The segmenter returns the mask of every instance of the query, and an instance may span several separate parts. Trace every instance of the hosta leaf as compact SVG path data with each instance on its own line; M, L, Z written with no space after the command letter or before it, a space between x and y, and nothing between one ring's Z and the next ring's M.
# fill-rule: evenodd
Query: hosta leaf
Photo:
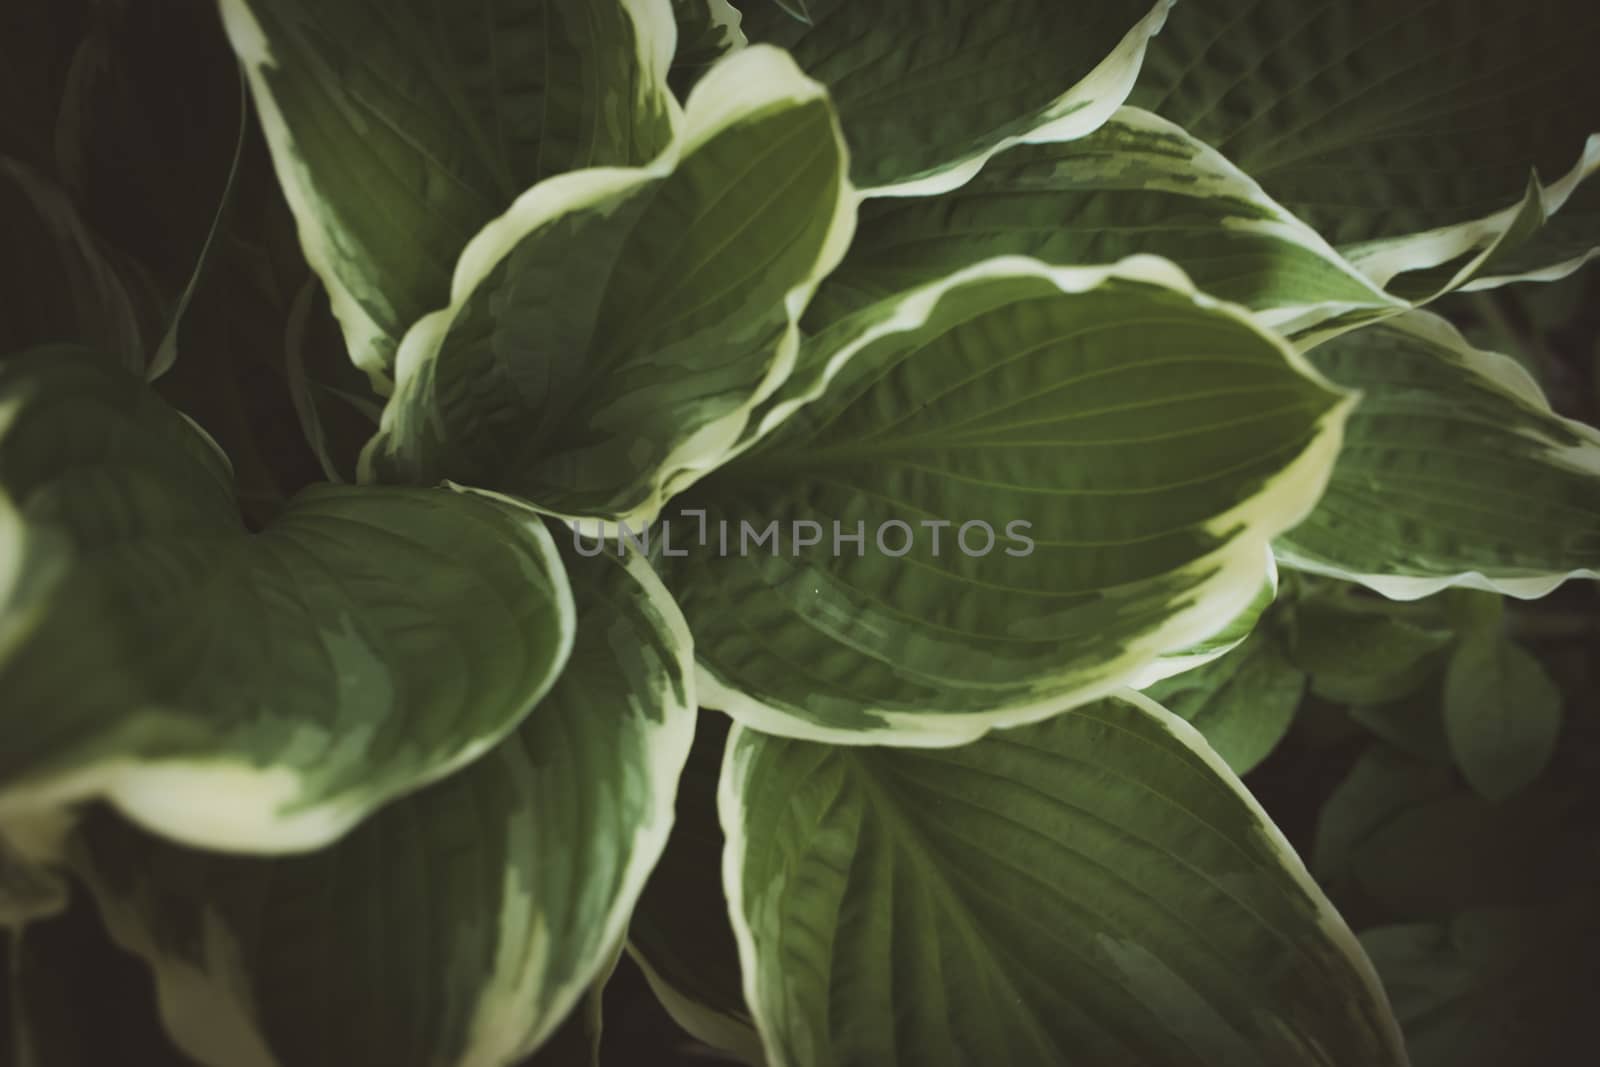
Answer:
M1402 5L1366 0L1309 7L1298 0L1184 0L1153 43L1130 103L1164 115L1225 154L1277 200L1352 255L1379 285L1406 271L1437 267L1492 245L1517 223L1526 198L1534 223L1561 206L1583 174L1600 164L1600 138L1584 149L1597 127L1593 114L1573 102L1589 98L1600 9L1559 0L1535 0L1512 8L1486 0ZM1600 243L1598 228L1585 235L1591 246ZM1528 185L1535 171L1544 188Z
M1242 644L1253 632L1278 595L1279 573L1270 548L1266 552L1267 557L1266 576L1256 596L1234 619L1211 635L1189 646L1164 653L1130 681L1129 688L1144 690L1165 679L1198 669L1217 660Z
M671 82L676 91L683 96L716 60L748 43L741 28L742 14L726 0L672 0L673 13L677 26L677 43L672 63Z
M518 1062L517 1067L603 1067L602 1052L604 1021L603 1004L606 988L622 955L622 946L618 945L575 1009L570 1012L565 1020L544 1042L533 1057Z
M717 814L717 789L728 732L726 718L709 711L700 714L694 745L678 787L676 819L670 839L630 921L629 950L664 1008L686 1031L712 1047L724 1050L746 1063L762 1064L761 1046L743 998L737 949L720 878L724 841Z
M568 667L533 716L471 767L384 808L340 841L319 852L284 858L232 857L169 846L107 815L86 821L75 853L117 941L152 964L168 1028L188 1053L212 1067L296 1067L504 1065L516 1062L548 1037L613 958L635 901L667 838L677 777L690 748L694 722L687 632L663 590L641 561L571 560L581 633Z
M1353 876L1360 851L1366 842L1409 812L1450 794L1454 780L1447 768L1423 762L1383 745L1373 745L1355 764L1346 779L1335 788L1319 811L1311 866L1320 884L1331 885Z
M1534 235L1494 256L1480 268L1479 277L1462 287L1468 290L1485 289L1520 280L1554 281L1567 277L1600 255L1600 181L1588 180L1578 187L1560 208Z
M1219 658L1150 687L1144 692L1194 727L1236 774L1245 774L1265 759L1283 738L1291 726L1306 687L1306 676L1287 656L1281 636L1273 630L1261 630Z
M1132 87L1148 41L1161 27L1173 0L1120 0L1091 4L1064 4L1046 0L901 0L807 0L807 19L797 18L774 3L745 4L743 26L749 40L787 48L809 74L829 86L852 151L851 179L870 194L925 195L956 188L978 171L984 160L1010 145L1031 140L1061 140L1093 131L1120 105Z
M1328 700L1366 705L1397 699L1419 688L1441 664L1440 653L1452 641L1451 631L1415 625L1379 614L1349 611L1332 604L1310 602L1295 612L1289 640L1289 654L1296 667L1311 676L1312 691Z
M805 376L817 387L832 374L826 395L794 411L804 393L773 407L764 425L792 412L774 431L680 499L685 511L703 510L706 530L732 530L730 549L706 542L659 561L696 634L704 703L768 732L843 743L956 744L996 726L1035 720L1099 696L1144 674L1155 658L1205 642L1250 608L1267 578L1266 541L1298 521L1315 500L1332 461L1347 400L1325 386L1288 348L1238 310L1197 295L1169 262L1143 257L1106 269L1053 269L1025 258L995 260L839 324ZM777 543L739 545L743 525L777 533ZM819 543L802 547L803 523L817 523Z
M445 6L418 0L382 4L372 0L220 0L229 39L245 66L279 178L298 222L306 257L324 281L356 362L375 376L389 373L397 342L412 323L450 300L450 267L470 238L536 180L582 167L642 164L671 140L676 108L665 82L674 37L668 0L478 0Z
M788 375L799 342L795 320L818 281L842 256L854 224L854 199L844 175L845 151L824 90L775 48L746 48L725 59L698 84L688 103L685 136L652 167L577 172L540 184L473 240L456 271L453 306L419 322L402 345L397 389L364 462L382 479L429 482L444 478L517 494L554 515L645 522L674 488L717 464L744 427L749 411Z
M734 729L722 783L720 812L729 839L724 871L744 965L745 989L774 1067L1094 1063L1271 1065L1404 1064L1405 1056L1382 992L1360 947L1267 816L1193 730L1143 697L1095 703L1027 728L997 732L967 747L934 750L822 746Z
M1113 262L1135 253L1159 254L1176 261L1203 291L1257 309L1302 316L1308 308L1391 307L1396 302L1361 275L1312 230L1270 199L1257 183L1216 152L1165 119L1124 106L1093 134L1065 142L1018 145L996 156L965 186L936 198L885 198L864 202L855 241L844 263L824 284L808 314L808 324L823 325L851 311L998 254L1028 255L1062 266Z
M441 490L309 488L264 530L249 532L240 521L226 461L205 435L127 374L77 349L40 349L0 364L0 525L0 820L99 795L155 831L209 848L275 851L323 845L384 801L446 773L482 753L528 713L559 671L572 641L571 598L553 542L534 514L487 498Z
M1442 680L1437 673L1420 687L1398 698L1374 703L1351 704L1345 709L1350 718L1390 745L1421 760L1440 765L1451 763L1441 707ZM1437 672L1437 664L1429 662L1430 669Z
M1452 656L1444 678L1444 727L1451 750L1467 781L1489 800L1500 801L1520 791L1538 777L1553 756L1562 721L1562 692L1533 654L1513 643L1497 625L1467 635Z
M1361 583L1389 597L1412 600L1451 586L1467 586L1527 598L1543 596L1567 578L1600 575L1600 432L1554 414L1530 377L1509 358L1474 349L1446 322L1425 312L1413 313L1324 342L1307 353L1310 360L1335 382L1362 391L1362 401L1350 421L1330 486L1312 516L1276 544L1280 563Z

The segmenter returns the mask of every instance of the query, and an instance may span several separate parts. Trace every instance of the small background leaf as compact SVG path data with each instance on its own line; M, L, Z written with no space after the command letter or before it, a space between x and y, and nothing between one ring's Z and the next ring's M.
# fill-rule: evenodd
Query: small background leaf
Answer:
M1145 689L1145 693L1196 728L1236 774L1246 774L1267 757L1290 728L1306 688L1306 675L1284 653L1281 636L1271 629L1261 629L1219 659Z
M1495 627L1468 635L1452 656L1446 674L1443 694L1445 727L1451 750L1468 781L1489 800L1502 800L1520 791L1540 775L1553 754L1562 724L1562 693L1537 659Z

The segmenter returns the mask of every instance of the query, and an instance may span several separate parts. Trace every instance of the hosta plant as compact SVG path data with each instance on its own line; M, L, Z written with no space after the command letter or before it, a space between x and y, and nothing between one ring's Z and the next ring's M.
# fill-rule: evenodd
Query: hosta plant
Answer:
M1273 753L1305 707L1335 707L1488 806L1559 792L1564 695L1504 607L1600 574L1600 432L1554 411L1530 372L1437 313L1511 284L1573 277L1600 245L1600 114L1583 109L1600 15L1583 5L1259 0L508 0L460 3L282 0L56 6L21 3L0 168L17 282L0 327L0 920L10 929L7 1053L19 1064L196 1063L227 1067L644 1062L604 994L614 972L641 978L699 1055L793 1067L960 1064L1397 1065L1436 1047L1406 978L1505 922L1479 912L1383 926L1360 942L1332 899L1373 822L1362 798L1410 796L1376 748L1328 803L1313 875L1241 777ZM127 1006L99 1030L71 975L113 975ZM162 151L113 151L134 112ZM1426 731L1394 709L1442 693Z

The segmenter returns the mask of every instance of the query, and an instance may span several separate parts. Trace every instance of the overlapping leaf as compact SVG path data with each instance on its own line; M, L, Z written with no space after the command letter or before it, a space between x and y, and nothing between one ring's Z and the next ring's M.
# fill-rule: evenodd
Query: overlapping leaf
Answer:
M806 0L803 18L775 3L746 4L743 27L750 41L774 44L789 50L808 74L827 84L835 100L852 151L851 179L869 193L901 195L938 193L961 185L995 152L1022 141L1064 139L1093 131L1121 104L1132 86L1149 39L1161 29L1172 0L1113 0L1091 4L1064 4L1046 0L876 0L872 4L840 0Z
M560 669L572 641L571 596L553 543L536 515L486 498L444 490L309 488L264 530L249 532L240 520L226 460L203 433L125 373L77 348L38 349L0 364L0 506L0 796L0 819L101 795L150 828L178 839L223 849L278 851L323 845L388 799L447 773L483 752L528 714Z
M579 167L645 164L667 145L676 123L675 105L665 82L675 33L668 0L475 0L443 6L421 0L385 3L374 0L221 0L223 16L233 48L246 66L279 178L297 219L306 255L325 283L357 364L378 377L389 373L398 340L417 318L450 302L450 269L469 239L535 181Z
M1284 1065L1405 1064L1399 1034L1366 956L1263 811L1193 730L1142 697L1100 701L1031 727L997 732L967 747L932 750L820 746L735 728L724 772L720 810L729 841L725 868L749 999L773 1067L1085 1063Z
M825 91L776 49L751 47L729 56L698 84L689 101L684 137L651 168L581 171L541 183L474 240L458 266L452 307L423 319L404 339L396 393L364 461L379 479L429 482L444 478L516 494L557 515L646 522L673 489L717 464L744 428L750 410L788 376L799 343L796 318L819 280L843 254L854 224L854 197L844 176L845 152Z
M1562 692L1536 656L1509 638L1496 599L1487 618L1469 629L1450 658L1443 685L1443 721L1450 750L1468 783L1491 801L1502 801L1526 788L1543 772L1553 756L1562 724Z
M1227 624L1212 634L1191 645L1164 653L1130 681L1129 688L1144 690L1162 681L1212 663L1237 648L1249 638L1278 595L1279 573L1269 547L1266 551L1267 558L1266 576L1255 598Z
M1474 349L1445 321L1420 311L1319 344L1307 357L1334 382L1362 391L1362 401L1352 419L1328 489L1312 516L1276 543L1280 562L1364 584L1388 596L1410 600L1456 584L1530 598L1545 595L1568 577L1600 575L1600 432L1552 413L1534 381L1509 358Z
M1281 635L1271 628L1254 633L1217 659L1151 686L1145 692L1195 728L1236 774L1245 774L1261 763L1287 734L1306 688L1306 676L1287 656Z
M1600 140L1592 114L1573 104L1592 95L1592 62L1600 30L1600 9L1559 0L1535 0L1512 8L1486 0L1397 5L1376 0L1307 5L1296 0L1184 0L1152 44L1130 103L1159 113L1220 150L1278 201L1352 255L1375 282L1386 285L1403 272L1449 266L1430 286L1461 284L1474 274L1513 276L1571 262L1600 243L1592 211L1575 217L1537 260L1502 241L1510 230L1515 245L1570 197L1578 182L1600 164ZM1473 263L1473 254L1493 249L1488 261Z
M1267 541L1292 526L1313 504L1335 456L1346 402L1246 314L1196 294L1169 262L1136 258L1111 269L1059 270L1025 259L1000 259L860 313L820 337L791 385L762 413L761 427L777 427L729 464L676 501L667 519L675 522L678 548L656 547L669 585L685 608L702 668L702 700L737 719L785 735L857 744L892 736L896 744L959 744L996 725L1023 723L1094 698L1141 675L1156 657L1207 641L1245 613L1268 580ZM707 536L687 548L693 522L673 517L698 511Z
M1600 181L1589 180L1581 184L1539 230L1525 240L1501 251L1479 269L1479 276L1462 287L1468 290L1489 288L1520 280L1552 281L1566 277L1600 255L1600 192Z
M1361 705L1396 700L1412 693L1440 668L1453 635L1448 628L1423 625L1373 612L1357 612L1336 601L1313 602L1297 606L1288 640L1288 651L1293 664L1310 676L1312 691L1329 700Z
M608 558L570 559L581 634L569 664L536 713L483 758L443 781L391 804L327 850L286 858L231 857L168 846L107 815L86 822L75 853L117 940L152 964L168 1028L186 1052L212 1067L304 1067L380 1063L388 1067L474 1067L515 1063L545 1041L616 954L631 910L669 835L677 777L690 748L695 717L687 632L669 599L641 560L625 565Z
M675 91L683 96L716 60L748 43L741 27L742 15L728 0L672 0L673 13L677 26L677 43L673 58L670 79Z
M1269 198L1258 184L1215 151L1170 122L1137 108L1123 107L1095 132L1071 141L1018 145L990 159L970 183L936 198L881 198L863 203L857 235L845 262L824 284L808 313L807 326L820 327L852 311L995 255L1024 254L1061 266L1113 262L1138 252L1160 255L1177 262L1203 292L1288 318L1319 310L1328 315L1350 307L1388 308L1402 306L1362 276L1316 233Z

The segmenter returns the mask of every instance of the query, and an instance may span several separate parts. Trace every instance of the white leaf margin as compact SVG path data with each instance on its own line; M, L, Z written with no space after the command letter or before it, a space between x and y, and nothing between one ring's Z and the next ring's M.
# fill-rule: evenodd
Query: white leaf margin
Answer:
M674 651L676 672L683 685L683 701L663 704L661 724L650 728L651 739L640 747L651 760L643 776L652 786L652 818L634 827L634 837L624 851L628 859L595 942L607 947L588 967L579 968L569 980L544 998L549 1007L540 1025L530 1033L525 1030L530 1004L534 1003L545 960L542 951L524 952L525 946L502 944L498 971L482 995L468 1030L467 1053L460 1058L461 1067L500 1067L530 1054L551 1037L602 974L610 972L619 957L636 904L666 847L675 821L678 784L692 747L698 713L692 637L688 625L667 589L643 557L631 555L619 564L639 587L642 602ZM507 907L533 904L508 870ZM542 934L543 921L530 912L520 922L508 924L502 913L501 927L529 929L535 936Z
M1544 450L1543 458L1554 465L1593 478L1600 487L1600 429L1556 414L1534 378L1519 363L1506 355L1473 347L1453 325L1434 313L1419 310L1382 321L1382 328L1411 335L1503 395L1505 400L1544 421L1556 423L1581 442L1574 446L1565 445L1526 429L1521 433ZM1358 583L1391 600L1411 602L1454 587L1496 593L1521 600L1541 599L1570 579L1600 579L1600 569L1586 568L1545 575L1492 575L1479 570L1464 570L1449 576L1414 576L1357 572L1298 554L1290 547L1281 543L1274 548L1279 562L1293 570Z
M306 806L301 800L301 778L291 766L257 766L243 753L150 759L112 756L0 793L0 825L100 798L147 831L191 847L252 854L290 853L322 847L338 839L388 800L444 778L476 760L516 728L515 721L497 732L470 739L403 790L371 795L347 795ZM67 562L52 551L44 558L45 575L24 572L27 541L38 541L4 492L0 493L0 653L5 654L25 637L49 593L48 574ZM556 543L539 516L525 512L519 523L552 582L552 603L560 632L553 662L564 666L575 642L575 604ZM526 700L530 709L554 687L563 668L558 666ZM0 411L0 434L4 433L7 412Z
M1319 421L1312 440L1250 498L1206 524L1205 531L1224 538L1219 548L1182 569L1211 572L1202 592L1171 612L1162 624L1129 644L1101 681L1064 694L1055 694L989 711L929 715L866 707L861 715L882 725L851 730L819 725L724 682L700 658L696 680L702 704L758 731L800 740L843 745L890 744L901 747L952 747L972 742L991 730L1035 722L1112 694L1135 683L1153 684L1164 656L1182 657L1229 627L1252 607L1275 565L1271 558L1271 541L1309 516L1329 482L1342 443L1345 425L1360 396L1328 380L1297 349L1246 308L1203 294L1177 265L1164 258L1140 254L1106 267L1055 267L1028 257L1000 255L893 298L893 311L882 317L867 314L879 304L834 326L842 341L806 389L771 406L755 429L723 462L750 450L800 408L822 396L841 369L866 347L888 336L913 331L926 324L947 292L971 283L1008 278L1047 281L1066 295L1086 293L1114 279L1153 285L1186 296L1197 310L1230 317L1276 349L1290 369L1337 399Z
M727 0L687 0L687 2L701 4L707 9L707 25L710 30L721 31L720 42L723 46L725 55L742 49L750 44L742 26L743 14Z
M362 451L357 480L365 485L376 481L375 465L387 442L404 429L408 399L426 380L430 364L438 358L447 332L471 295L524 237L563 215L596 207L665 178L685 158L723 131L776 104L831 100L824 85L807 77L785 51L762 44L739 49L716 63L691 91L679 134L657 160L642 168L594 168L552 177L532 187L469 242L456 266L450 306L421 318L404 336L397 355L394 394L385 408L379 430ZM842 260L854 236L859 195L848 179L848 149L835 116L830 123L840 162L839 193L823 245L811 272L785 295L787 325L764 378L744 403L678 445L658 466L649 498L625 515L600 521L602 536L614 536L621 523L638 530L654 520L666 500L724 463L744 432L752 411L780 388L794 370L800 346L799 320L816 289ZM593 522L597 517L551 510L529 500L535 510L567 523Z
M1404 1038L1376 968L1348 924L1313 878L1298 853L1240 779L1195 728L1140 692L1124 689L1108 695L1139 710L1161 725L1172 737L1205 762L1222 784L1242 803L1256 822L1253 828L1314 907L1321 929L1349 960L1375 1004L1384 1009L1385 1039L1397 1064L1410 1064ZM744 997L760 1036L772 1032L772 1022L764 1008L767 1001L760 985L759 955L753 932L747 920L742 878L748 839L743 820L742 794L748 786L752 759L746 736L761 734L737 722L730 728L718 790L718 813L725 841L722 872L723 885L740 959ZM773 1054L776 1049L764 1039L771 1067L798 1067Z
M1556 280L1575 271L1599 253L1600 249L1549 267L1514 275L1475 277L1512 233L1523 226L1538 227L1563 207L1580 184L1600 170L1600 133L1590 134L1574 166L1554 182L1544 186L1534 174L1523 197L1517 203L1478 219L1405 236L1364 242L1344 248L1344 255L1375 284L1385 289L1401 273L1440 266L1477 249L1479 253L1460 268L1433 297L1459 289L1466 291L1489 289L1517 281Z
M320 225L315 186L277 101L266 81L264 70L278 67L268 37L249 7L249 0L218 0L224 31L247 76L279 185L292 211L303 254L325 288L354 363L362 370L380 395L389 395L394 386L386 353L392 346L390 336L363 308L336 271L336 243L332 234ZM677 28L669 0L614 0L633 21L643 90L661 100L674 134L682 127L682 112L666 80L677 42Z
M1161 656L1131 679L1127 688L1142 691L1161 681L1193 670L1219 659L1240 646L1250 637L1261 618L1276 599L1280 584L1280 575L1273 549L1266 549L1266 578L1257 596L1238 617L1210 638L1197 645Z
M1015 144L1066 141L1085 136L1102 126L1130 95L1140 72L1150 40L1162 29L1176 0L1156 0L1149 12L1130 28L1113 51L1077 83L1045 107L1037 118L1037 124L1030 131L1002 138L990 146L967 153L927 173L882 185L867 187L861 191L865 197L933 196L956 189L970 181L989 159Z
M668 636L685 692L683 702L667 706L650 742L642 747L652 760L645 776L653 786L652 818L637 826L626 852L628 858L596 942L606 947L545 998L549 1006L537 1027L528 1030L529 1005L535 1003L546 960L543 927L515 873L510 869L499 926L529 931L533 945L508 939L501 945L495 973L487 977L467 1028L464 1048L452 1062L453 1067L503 1067L532 1053L553 1035L596 980L613 968L634 907L667 844L674 823L677 785L692 745L697 716L691 638L685 620L661 581L641 558L620 563L640 587L643 598ZM249 1010L255 1000L252 980L243 967L240 939L214 913L202 911L196 963L165 952L135 915L96 881L90 859L75 864L89 885L113 941L148 964L155 984L159 1013L167 1032L184 1052L210 1067L295 1067L274 1057Z

